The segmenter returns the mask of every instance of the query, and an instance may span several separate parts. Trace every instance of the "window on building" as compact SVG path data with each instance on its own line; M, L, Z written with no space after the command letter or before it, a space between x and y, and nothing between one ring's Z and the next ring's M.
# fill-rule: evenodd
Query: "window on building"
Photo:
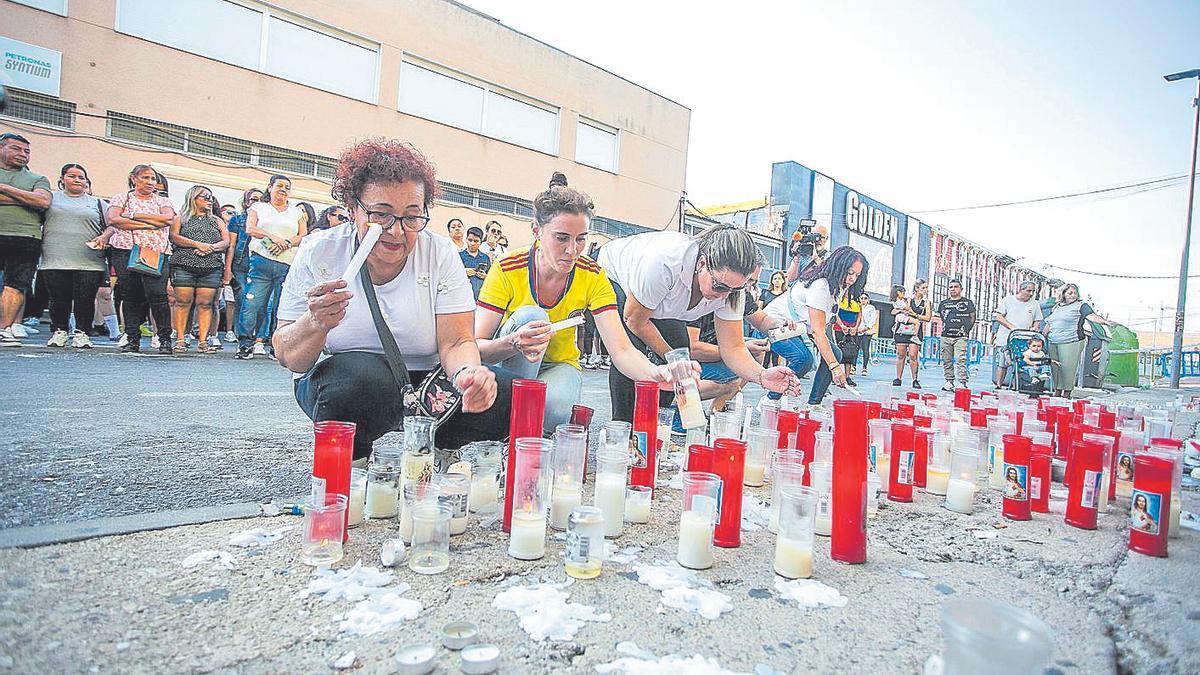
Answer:
M545 153L558 154L558 109L547 105L539 104L519 94L406 57L402 64L398 108L402 112L484 135Z
M576 125L576 162L611 172L616 173L618 166L618 130L581 118Z
M75 121L76 104L38 93L9 88L6 89L9 102L7 108L0 118L7 117L65 129L74 129Z
M67 16L67 0L13 0L18 3L64 16Z
M122 0L117 3L116 25L117 31L249 69L368 102L375 102L379 46L312 25L272 7L245 0L236 3L229 0Z

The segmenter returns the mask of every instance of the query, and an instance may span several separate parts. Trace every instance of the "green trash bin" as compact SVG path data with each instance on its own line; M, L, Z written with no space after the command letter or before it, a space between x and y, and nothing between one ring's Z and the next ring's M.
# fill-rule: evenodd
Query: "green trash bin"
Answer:
M1111 353L1126 350L1139 350L1139 342L1136 334L1126 327L1119 324L1113 324L1110 329L1111 340L1108 345L1110 353L1108 360L1106 382L1110 384L1121 386L1139 386L1138 357L1137 352L1125 353Z

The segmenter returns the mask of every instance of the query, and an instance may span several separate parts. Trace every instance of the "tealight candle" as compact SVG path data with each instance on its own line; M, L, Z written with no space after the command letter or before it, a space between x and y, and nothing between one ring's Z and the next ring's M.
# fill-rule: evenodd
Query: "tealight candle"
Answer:
M493 644L477 644L465 648L460 652L461 662L460 669L469 675L485 675L495 672L500 666L500 650L498 646Z
M447 623L441 630L442 643L447 649L460 650L476 642L478 638L478 625L465 621Z
M395 658L398 672L404 675L425 675L433 670L436 666L436 648L430 645L410 645L401 649Z

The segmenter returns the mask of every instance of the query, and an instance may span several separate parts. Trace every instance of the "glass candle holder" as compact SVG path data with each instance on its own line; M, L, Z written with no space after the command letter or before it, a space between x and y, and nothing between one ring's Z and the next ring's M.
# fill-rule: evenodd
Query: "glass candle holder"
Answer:
M815 458L816 440L816 435L820 430L820 421L803 418L797 424L795 449L803 454L803 460L805 468L804 486L808 486L810 482L809 466ZM829 442L829 454L832 455L832 438Z
M694 444L688 446L688 457L686 465L686 470L704 473L711 472L714 451L712 447L702 444Z
M873 473L868 473L867 480L868 487L867 492L867 513L868 517L873 517L877 515L881 489L882 484L877 474Z
M1068 459L1070 456L1071 438L1071 427L1074 423L1075 419L1074 413L1068 408L1062 408L1057 410L1054 417L1055 423L1055 456L1061 459Z
M1064 519L1067 524L1083 529L1097 529L1097 512L1103 476L1104 445L1093 440L1083 439L1072 442L1072 456L1067 466L1068 477L1070 477L1067 505Z
M1041 673L1049 664L1054 648L1054 634L1049 626L1031 614L1006 603L987 599L958 599L946 603L942 610L942 624L945 646L943 653L943 675L1006 675L1014 673Z
M1102 465L1101 488L1097 498L1097 508L1099 513L1106 513L1108 510L1110 490L1111 485L1112 469L1115 459L1115 439L1107 435L1098 433L1087 433L1082 435L1082 439L1097 442L1102 446Z
M582 427L565 424L556 427L554 438L553 465L554 472L550 511L550 526L557 530L566 530L570 513L581 504L586 446L586 432Z
M1009 520L1031 520L1030 497L1030 454L1031 442L1029 438L1022 435L1008 434L1003 437L1004 453L1002 504L1002 515Z
M358 527L363 522L367 485L367 470L362 468L355 468L351 467L350 484L348 502L348 507L347 527L351 528Z
M1129 499L1131 495L1135 478L1135 457L1144 447L1143 433L1139 423L1135 421L1124 424L1120 428L1120 435L1116 452L1116 467L1114 473L1114 478L1116 486L1116 494L1118 498Z
M779 530L777 534L773 568L777 575L791 579L811 577L815 518L817 499L815 489L798 486L790 486L781 492Z
M666 352L664 356L672 376L677 405L681 423L684 429L700 428L706 426L707 422L703 409L697 383L691 369L690 351L686 346Z
M974 448L958 448L951 451L950 475L947 484L945 506L950 510L960 513L969 514L973 512L974 500L976 488L976 466L980 457Z
M993 417L989 419L988 456L988 470L989 474L988 485L993 490L1002 491L1004 487L1004 462L1003 455L1004 449L1003 436L1016 433L1016 427L1015 423Z
M932 438L925 490L929 494L941 495L945 494L949 477L949 472L951 437L950 432L937 432Z
M1136 478L1131 494L1129 549L1148 556L1167 557L1170 520L1170 509L1174 492L1173 488L1174 456L1151 450L1137 455L1134 459Z
M794 451L777 456L777 463L773 471L772 484L772 496L768 526L769 532L778 533L781 500L781 491L788 488L795 488L804 487L805 465L800 461L800 454Z
M436 471L434 437L436 430L436 422L433 418L420 416L411 416L404 419L404 438L401 483L422 482L429 482Z
M397 517L399 510L398 505L401 470L400 463L403 453L397 448L377 448L373 453L367 471L367 478L364 514L367 519L385 519Z
M866 562L866 487L868 436L868 408L863 401L839 400L833 402L834 420L834 448L832 498L832 519L830 553L832 559L846 563L857 564Z
M747 440L747 449L745 455L745 463L743 473L743 484L747 486L760 487L765 483L765 473L778 441L777 431L760 427L750 429Z
M438 474L436 478L440 489L438 501L449 508L451 512L451 518L449 522L449 534L453 536L464 533L467 529L469 509L469 494L471 486L471 476L458 473Z
M714 532L714 544L723 547L740 547L741 517L746 444L734 439L718 438L714 443L713 473L720 477L722 484L721 502L718 519Z
M870 419L868 422L869 436L868 459L869 471L876 472L880 457L889 453L891 438L891 420L879 419Z
M518 438L516 442L517 461L513 484L513 511L509 545L509 556L524 560L534 560L544 557L547 520L553 475L553 442L539 437Z
M599 453L594 495L594 505L601 510L604 520L604 535L609 538L620 536L623 529L626 487L626 479L629 463L628 449L619 452L605 451ZM608 424L604 429L608 431Z
M1052 451L1049 446L1033 444L1030 449L1029 470L1029 488L1030 508L1031 512L1049 513L1049 496L1052 473Z
M589 579L598 577L601 572L604 555L604 517L600 509L592 506L579 506L572 511L568 518L564 556L564 570L568 576L579 579Z
M741 431L742 421L736 411L713 413L711 417L711 437L714 442L720 438L739 440L741 436Z
M325 493L319 502L309 501L304 504L304 516L303 537L301 543L301 563L314 566L328 566L337 563L343 556L343 543L345 531L347 495Z
M633 455L629 475L629 484L646 486L654 490L657 480L658 458L658 427L657 423L659 392L657 383L649 381L636 381L632 429Z
M649 522L651 507L651 490L644 486L627 486L626 491L624 517L626 522L634 524L643 524Z
M713 541L714 537L714 528L719 516L721 495L721 479L716 474L690 471L683 474L683 494L677 554L677 563L691 569L707 569L712 566L714 555Z
M833 466L831 462L815 461L810 464L809 469L811 473L811 486L817 494L818 503L816 508L814 530L816 534L829 537L832 529L832 476Z
M708 443L708 426L700 428L687 430L684 447L689 450L689 455L691 446L706 446ZM688 467L685 462L684 470L688 470ZM688 459L690 460L690 455Z
M585 433L583 468L583 482L586 483L587 476L588 456L591 446L591 435L590 430L594 414L594 409L587 406L577 404L572 406L572 412L569 423L583 428Z
M495 514L499 506L500 475L502 455L505 445L499 442L486 442L486 448L481 448L473 463L469 499L469 507L471 511L480 514Z
M513 379L512 386L508 454L507 459L504 484L505 496L503 508L502 530L509 533L511 527L511 520L514 501L512 493L516 468L517 456L515 445L518 438L540 438L543 433L546 391L546 383L540 380L522 379Z
M350 422L330 421L313 423L314 442L313 467L312 475L315 490L326 494L340 494L349 497L350 474L356 425Z
M403 502L401 509L398 535L401 540L407 543L411 542L413 529L412 516L413 510L416 506L426 504L437 504L440 493L440 484L429 482L431 483L413 483L403 486L402 490Z
M903 502L911 502L915 470L914 425L906 420L894 420L892 424L889 453L890 457L887 494L890 501Z
M933 438L936 433L932 427L924 428L914 428L914 453L913 486L922 488L927 486L929 460L932 449Z
M1181 441L1176 439L1155 437L1150 440L1150 450L1163 455L1171 457L1174 463L1173 468L1169 520L1169 537L1174 538L1179 537L1180 531L1182 478L1184 454Z
M776 428L777 436L776 447L787 447L792 436L797 430L800 419L800 415L798 411L781 408L778 414ZM749 441L749 437L745 440Z
M780 403L765 397L759 400L759 411L760 415L759 422L759 426L771 429L777 429L778 423L778 414L781 408Z
M416 504L411 512L412 528L412 537L408 560L408 568L413 572L430 575L442 573L448 569L450 560L449 553L449 539L453 513L450 506L434 502Z

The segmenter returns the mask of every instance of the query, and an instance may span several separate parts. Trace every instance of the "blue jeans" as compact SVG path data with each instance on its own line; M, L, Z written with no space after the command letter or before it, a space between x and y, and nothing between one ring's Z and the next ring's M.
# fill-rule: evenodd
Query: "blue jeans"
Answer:
M551 432L559 425L569 422L573 406L581 400L582 380L581 372L575 364L564 362L553 362L545 363L540 359L532 362L518 353L497 364L488 365L498 375L513 378L541 380L547 384L544 420L544 431ZM550 321L546 310L536 305L526 305L515 310L501 327L497 337L503 337L518 331L532 321Z
M270 310L273 305L271 299L279 295L285 278L290 268L288 264L271 260L263 256L252 254L239 310L237 325L239 348L248 348L252 347L256 337L264 338L268 337L271 324Z
M708 380L723 384L730 382L739 377L722 361L701 363L701 380Z
M810 392L809 403L813 405L820 403L827 392L832 380L832 376L830 368L823 358L818 355L819 365L813 380L813 385ZM827 338L834 356L834 363L840 363L842 359L842 352L832 337L831 332L827 331Z
M813 364L813 354L802 337L797 336L780 341L772 342L771 347L772 352L787 361L787 365L798 378L802 378L811 368ZM774 392L768 392L768 397L772 400L777 400L781 398L781 394ZM814 379L814 389L816 384Z

